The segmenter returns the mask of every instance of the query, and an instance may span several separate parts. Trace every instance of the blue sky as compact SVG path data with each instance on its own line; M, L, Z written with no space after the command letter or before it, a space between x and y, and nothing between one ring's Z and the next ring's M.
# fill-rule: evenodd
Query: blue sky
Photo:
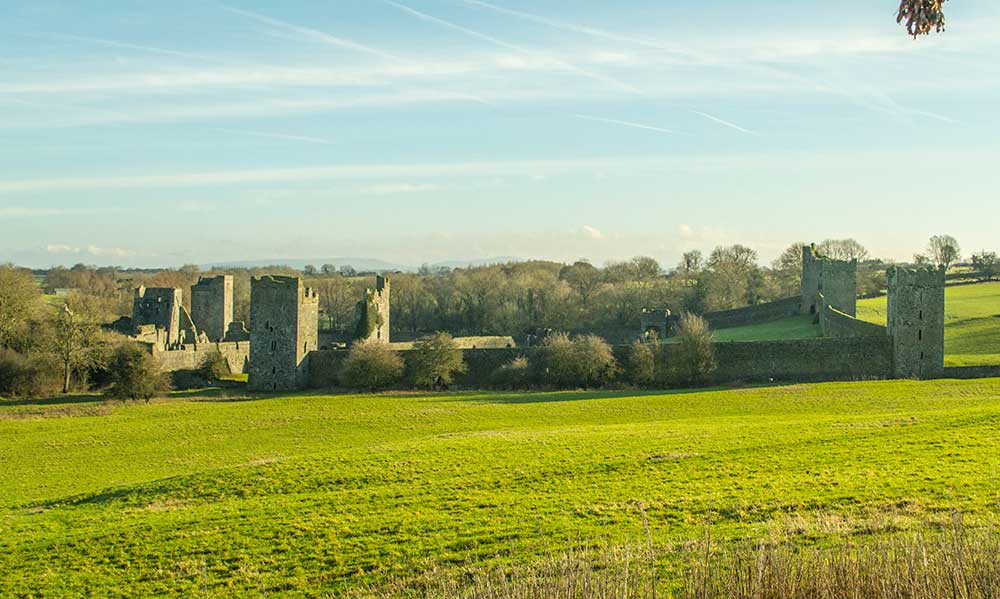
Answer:
M498 256L603 261L645 253L671 265L684 250L738 242L754 246L767 261L792 241L852 236L881 256L904 259L922 248L930 234L953 233L967 250L999 249L1000 183L1000 6L990 0L949 1L947 33L913 42L895 22L895 0L776 1L747 2L650 0L365 0L97 1L4 0L0 10L0 259L35 266L80 262L152 266L257 259L363 256L407 264Z

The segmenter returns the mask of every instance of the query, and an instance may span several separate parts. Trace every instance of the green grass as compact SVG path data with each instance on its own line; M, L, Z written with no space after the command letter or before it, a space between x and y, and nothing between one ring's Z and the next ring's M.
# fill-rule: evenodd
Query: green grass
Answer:
M957 509L971 520L996 522L998 499L995 473L1000 457L1000 380L846 383L660 394L600 393L307 396L227 401L217 390L180 396L148 405L109 404L95 397L74 397L43 402L0 402L0 596L69 597L90 596L329 597L397 575L407 577L437 566L447 571L486 564L528 561L582 543L643 540L641 501L657 544L680 543L702 537L707 524L716 538L777 536L817 544L835 530L863 536L945 521Z
M764 341L790 339L799 339L821 337L821 332L819 326L813 322L815 317L811 315L801 315L760 324L741 327L716 330L714 337L716 341Z
M951 286L946 288L945 318L945 361L947 366L1000 365L1000 281L973 285ZM884 325L886 321L886 297L858 301L858 315L860 319Z

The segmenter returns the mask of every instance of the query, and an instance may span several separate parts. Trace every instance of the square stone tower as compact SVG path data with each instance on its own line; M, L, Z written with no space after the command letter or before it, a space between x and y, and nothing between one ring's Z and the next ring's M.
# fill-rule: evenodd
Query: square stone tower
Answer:
M910 269L895 267L888 270L888 302L887 317L888 333L892 340L895 376L899 378L912 378L925 379L942 377L944 370L945 270L937 268L926 268Z
M814 246L803 246L803 269L801 289L802 298L801 314L816 314L823 304L820 300L821 294L827 304L851 316L857 316L857 260L845 261L831 259L818 254Z
M356 341L374 340L387 343L390 341L390 282L388 278L383 276L377 276L375 290L367 289L363 300L357 304L356 313L356 327L354 336Z
M182 290L173 288L148 288L141 286L134 291L132 317L132 324L135 329L145 325L153 325L156 329L165 331L166 337L166 345L171 346L180 343L180 330L181 324L180 311L183 304Z
M222 341L233 320L233 278L230 274L211 278L200 278L199 282L191 288L191 316L197 329L206 334L210 342Z
M283 391L300 389L307 386L309 375L309 354L318 349L318 294L312 289L306 288L299 277L266 276L251 279L251 323L249 369L249 389L263 391Z

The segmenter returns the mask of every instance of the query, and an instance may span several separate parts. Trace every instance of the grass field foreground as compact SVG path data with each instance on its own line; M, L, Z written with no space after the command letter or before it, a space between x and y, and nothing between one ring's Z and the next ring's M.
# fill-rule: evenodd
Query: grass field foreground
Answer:
M894 381L641 394L635 392L338 396L317 395L231 400L211 392L180 395L148 405L120 405L86 397L44 402L0 402L0 573L0 596L69 597L113 593L117 596L316 597L378 587L383 581L506 563L524 563L586 543L625 543L645 539L644 520L657 545L684 544L710 531L718 539L780 538L808 545L839 535L880 535L947 522L957 510L974 522L994 522L999 504L995 471L1000 458L1000 380L918 382ZM670 588L675 564L662 562L664 588Z

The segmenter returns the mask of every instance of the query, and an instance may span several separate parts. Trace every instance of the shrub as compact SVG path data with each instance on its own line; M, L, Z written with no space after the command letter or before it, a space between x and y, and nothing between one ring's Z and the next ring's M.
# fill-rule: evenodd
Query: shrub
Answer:
M716 369L716 363L714 349L712 344L713 333L705 320L699 316L688 313L681 316L676 337L676 343L672 349L669 366L670 381L674 384L681 385L699 385L707 383Z
M135 400L141 399L147 402L152 398L169 390L169 385L166 377L160 372L152 356L137 345L125 343L116 348L112 356L108 369L111 380L111 385L105 393L108 397L125 401L130 399Z
M494 386L503 389L509 389L513 390L526 389L530 387L531 377L530 364L526 357L520 356L502 365L494 372L492 377Z
M212 353L207 361L203 364L199 370L201 375L208 381L217 381L231 374L231 370L228 362L224 356L220 353Z
M546 339L541 349L540 355L542 367L542 377L546 383L562 388L595 387L604 385L612 381L619 372L619 368L609 344L599 337L591 335L578 337L572 340L566 333L555 333Z
M404 362L397 352L391 349L387 344L373 340L354 344L344 365L341 375L341 383L352 388L377 390L387 388L396 383L402 378L404 371Z
M50 355L39 355L27 356L11 350L0 350L0 396L26 398L33 398L56 393L60 387L60 367Z
M628 381L633 384L640 386L649 385L655 380L655 356L652 343L648 343L636 340L631 346L626 357L625 374Z
M467 367L461 351L451 336L446 333L438 332L431 336L420 339L415 345L412 355L413 384L418 387L446 386L452 384L455 374L467 372Z

